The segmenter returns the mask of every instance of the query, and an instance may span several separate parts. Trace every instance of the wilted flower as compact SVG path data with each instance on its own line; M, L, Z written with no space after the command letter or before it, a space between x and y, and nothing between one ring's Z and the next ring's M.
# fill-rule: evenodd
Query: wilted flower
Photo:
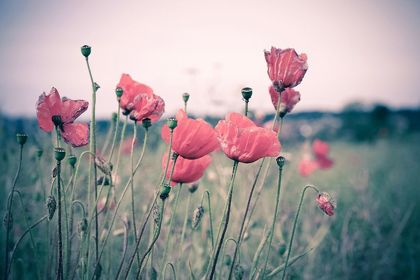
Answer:
M280 113L280 117L282 117L291 112L296 104L300 101L300 93L291 88L286 88L281 94L281 102L279 111ZM276 91L273 86L269 86L269 93L271 97L271 99L275 109L277 109L278 102L279 96L279 92Z
M44 92L39 98L36 104L38 123L41 129L47 132L49 132L53 130L56 125L65 142L73 147L80 147L88 144L89 134L89 129L87 124L83 123L73 123L81 114L87 110L88 106L88 102L83 100L71 100L69 99L62 101L56 88L53 87L47 96Z
M317 197L316 199L319 204L319 208L323 211L329 216L331 216L335 213L332 211L336 208L336 204L333 198L329 194L325 192L321 192Z
M204 208L200 205L194 210L193 216L192 227L194 229L196 229L201 221L202 218L204 214Z
M245 163L251 163L263 157L277 157L281 151L281 146L276 134L274 131L258 127L248 118L237 113L231 113L226 116L225 120L220 120L215 129L218 135L217 138L223 151L230 159Z

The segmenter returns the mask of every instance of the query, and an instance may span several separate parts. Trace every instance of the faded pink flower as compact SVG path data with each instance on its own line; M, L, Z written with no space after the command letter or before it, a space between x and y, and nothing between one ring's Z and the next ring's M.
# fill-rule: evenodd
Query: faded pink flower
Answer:
M308 176L320 168L318 162L311 159L302 159L299 164L299 167L298 172L303 176Z
M322 169L326 169L330 168L333 164L334 162L332 159L328 158L328 154L330 149L330 145L326 142L324 142L318 139L316 139L313 144L312 148L315 155L320 168Z
M280 108L279 113L280 111L280 116L282 117L293 110L294 106L300 101L300 93L291 88L286 88L281 94L281 101ZM272 85L269 88L269 93L271 97L271 99L275 109L277 110L277 108L279 97L279 92L276 91Z
M268 68L267 72L272 82L284 87L294 87L298 85L302 80L308 68L307 59L307 55L303 53L298 55L294 49L284 49L284 50L273 47L272 46L271 51L272 52L264 50L265 57L267 64Z
M335 213L332 211L336 208L336 204L332 197L327 193L325 192L321 192L317 197L316 199L319 205L319 208L329 216L331 216Z

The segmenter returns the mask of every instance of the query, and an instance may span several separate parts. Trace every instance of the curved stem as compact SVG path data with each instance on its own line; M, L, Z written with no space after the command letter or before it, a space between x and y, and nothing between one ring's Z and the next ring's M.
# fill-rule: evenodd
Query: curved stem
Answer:
M137 231L136 224L135 211L134 190L134 163L134 148L137 135L137 121L134 121L134 130L132 143L131 150L131 199L133 226L133 231L135 243L137 243ZM138 266L140 262L140 257L138 251L136 255Z
M189 192L185 213L182 231L181 235L181 239L180 244L178 256L179 261L177 262L176 271L179 272L179 268L182 258L183 247L186 228L188 220L188 216L190 205L192 194L193 193Z
M292 230L291 238L290 239L288 251L283 272L282 280L284 280L286 276L286 272L288 264L291 251L292 247L293 240L297 222L298 218L301 208L304 196L305 193L308 188L312 188L313 189L318 193L320 192L313 186L309 185L303 189L298 207L295 218Z
M175 203L171 216L169 225L168 234L165 247L164 252L162 259L162 269L159 271L163 271L163 265L166 261L168 249L169 247L169 243L171 235L173 223L173 221L176 211L178 204L181 191L182 187L182 183L181 182L179 187L175 199ZM159 278L162 279L163 279L164 275L162 272Z
M124 238L123 251L119 266L117 272L115 279L118 279L120 273L122 268L127 250L128 243L129 227L127 223L118 215L122 222L123 222L125 229Z
M5 268L4 279L6 279L7 280L8 276L8 270L9 250L9 235L11 227L10 221L11 219L11 213L13 202L13 196L17 180L19 176L21 168L22 160L23 149L23 145L20 145L19 159L18 164L18 168L13 182L11 194L8 199L7 204L7 209L6 216L7 214L6 233L5 256Z
M234 182L236 175L238 165L239 161L234 161L231 181L228 193L228 197L219 226L218 235L218 245L216 246L216 250L213 250L213 254L206 273L206 279L210 280L213 279L214 274L217 263L218 258L220 251L228 225L230 216L230 212L232 199L234 186ZM223 221L226 219L223 229L221 233L220 239L219 241L219 237Z
M166 263L163 273L162 280L166 275L166 270L169 264L171 266L174 278L174 280L176 280L176 274L175 269L172 263Z
M277 192L276 199L275 209L272 226L270 230L271 231L270 238L268 245L268 249L267 252L263 269L262 278L263 279L264 279L269 256L271 248L271 246L274 234L275 226L277 218L277 214L278 210L280 195L281 184L282 172L282 167L279 167L279 175Z
M74 204L78 204L82 210L82 217L85 218L86 218L86 214L84 205L83 204L80 200L76 200L72 202L73 206Z
M220 267L218 279L221 279L222 271L223 267L223 262L225 257L225 253L228 241L233 241L236 245L236 249L238 250L239 258L239 263L241 262L240 257L240 246L238 242L233 238L228 238L225 242L223 249L221 262L222 264Z
M209 216L210 232L211 242L212 248L212 252L214 249L214 238L213 233L212 216L211 205L210 198L210 194L209 190L206 189L203 194L201 200L201 205L203 204L204 194L207 194L207 198L209 210Z

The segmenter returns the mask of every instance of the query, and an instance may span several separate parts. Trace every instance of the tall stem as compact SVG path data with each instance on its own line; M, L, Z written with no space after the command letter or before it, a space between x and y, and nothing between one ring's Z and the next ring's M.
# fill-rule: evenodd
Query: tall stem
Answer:
M204 195L207 194L207 199L209 210L209 220L210 232L211 244L212 252L214 249L214 236L213 232L212 215L211 205L210 196L211 196L209 190L206 189L203 194L201 200L201 205L203 205Z
M244 115L247 116L248 114L248 106L249 100L244 100L245 102L245 108Z
M288 252L287 255L283 272L282 280L284 280L286 276L286 272L288 264L291 251L292 247L293 240L297 222L301 208L304 197L304 195L307 189L310 188L314 189L318 194L320 192L314 187L310 185L308 185L303 189L298 207L295 218L292 230L292 232L288 248Z
M127 126L128 116L128 114L125 119L121 134L120 139L119 147L117 157L116 167L115 170L115 174L118 174L119 169L120 157L124 140L125 132Z
M61 209L62 205L61 204L61 162L57 160L57 187L58 209L58 220L57 224L58 238L58 262L57 275L56 279L59 280L59 279L63 279L63 260L62 239L62 231L61 218L62 220L61 214L62 216Z
M14 179L11 192L10 199L8 199L7 204L7 209L6 216L7 214L6 233L5 256L5 268L4 279L8 279L8 271L9 251L9 235L11 227L10 221L12 216L11 213L13 202L13 196L17 180L19 176L21 168L23 149L23 145L20 145L19 159L17 172Z
M103 156L105 152L108 147L110 140L111 139L114 128L114 121L111 119L110 127L109 128L106 139L101 151L101 153Z
M118 108L116 124L115 129L113 140L111 147L110 155L109 158L109 162L111 162L115 147L116 141L117 136L119 127L120 119L120 109L121 111L120 104L120 99L119 97L118 104Z
M176 271L179 272L179 266L182 261L182 256L184 240L186 229L187 224L188 220L188 216L190 205L192 194L192 192L189 192L185 213L182 231L181 235L180 248L179 246L178 261L176 267Z

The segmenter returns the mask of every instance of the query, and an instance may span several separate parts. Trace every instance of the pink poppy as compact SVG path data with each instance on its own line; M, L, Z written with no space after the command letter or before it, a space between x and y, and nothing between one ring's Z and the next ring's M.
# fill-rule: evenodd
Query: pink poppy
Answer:
M184 111L180 109L176 117L178 121L177 127L174 130L173 134L172 149L181 156L188 159L196 159L208 154L217 149L219 145L217 139L215 130L206 122L204 120L200 119L195 120L188 118ZM170 131L166 123L162 128L161 135L168 145L170 138Z
M318 162L311 159L302 159L299 164L299 167L298 172L303 176L308 176L320 168Z
M209 166L212 161L211 156L207 155L197 159L191 160L182 157L178 157L175 166L171 181L171 185L174 186L178 183L191 183L196 181L200 179L203 174L205 169ZM167 160L168 154L168 150L164 155L162 159L162 170L165 171L166 167ZM171 159L169 162L168 170L166 178L167 180L169 179L171 170L173 165L173 161Z
M300 93L291 88L286 88L281 94L281 96L280 115L283 116L292 111L294 107L300 100ZM269 93L271 97L271 99L275 109L277 110L278 101L279 97L279 92L276 91L272 85L269 88Z
M316 199L319 205L319 208L323 211L329 216L331 216L335 213L333 211L336 207L335 201L333 199L328 193L322 192L317 196L317 198Z
M318 139L316 139L313 144L312 148L315 155L317 159L317 161L321 169L326 169L330 168L333 164L334 162L333 160L328 158L328 155L330 148L329 144Z
M56 88L53 87L48 95L44 93L38 97L39 99L36 104L38 123L41 129L47 132L52 131L56 125L65 143L66 143L74 147L80 147L88 144L89 136L89 128L87 124L83 123L73 123L74 120L78 118L81 114L87 110L88 106L88 102L83 100L75 100L67 99L62 102L60 96Z
M149 118L152 124L160 119L160 118L164 112L165 103L163 99L157 95L153 94L148 94L144 93L139 95L134 99L133 103L128 104L127 107L131 111L130 115L130 119L138 121L141 121L147 118Z
M215 129L218 135L217 138L223 151L230 159L245 163L252 163L263 157L277 157L281 151L281 146L276 134L274 131L258 127L248 118L237 113L231 113L225 116L225 120L220 120Z
M120 81L117 86L123 89L123 94L121 97L120 101L120 105L121 109L125 110L125 111L126 116L131 110L132 109L128 107L130 103L132 108L132 104L136 97L141 94L147 94L148 96L153 95L153 90L148 86L135 81L127 74L122 74Z
M272 82L284 87L294 87L298 85L302 80L308 68L307 59L307 54L302 54L298 55L294 49L287 49L283 50L272 47L271 52L264 50L265 57L267 64L268 68L267 72Z

